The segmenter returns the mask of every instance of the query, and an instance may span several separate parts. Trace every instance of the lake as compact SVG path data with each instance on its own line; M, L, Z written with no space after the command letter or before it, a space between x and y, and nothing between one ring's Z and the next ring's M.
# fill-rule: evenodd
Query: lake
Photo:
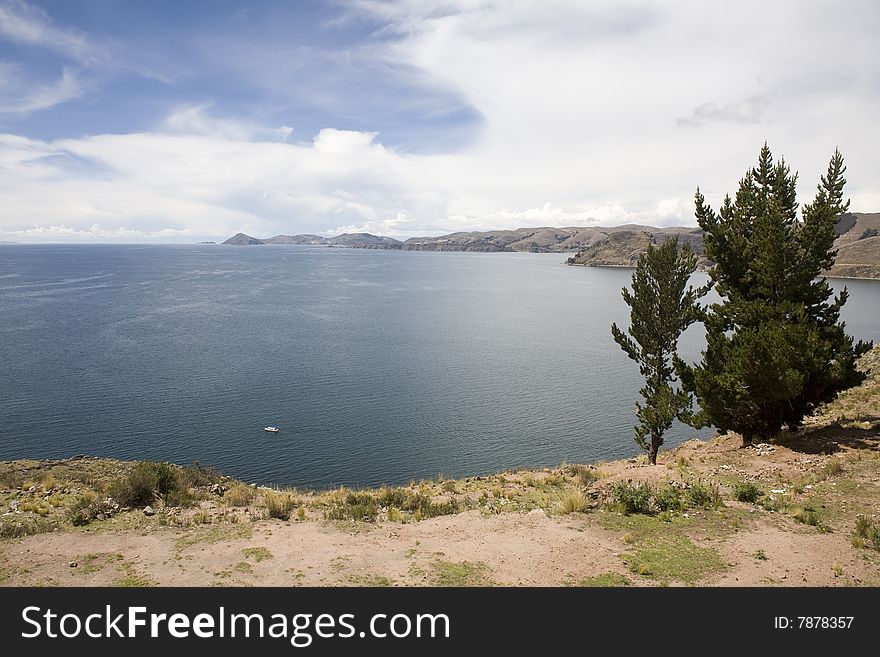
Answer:
M247 481L322 488L338 485L399 484L440 474L456 478L512 468L625 457L640 453L632 439L633 411L641 383L637 368L609 337L611 321L628 326L628 312L619 289L630 282L631 270L563 266L563 254L410 252L285 246L0 245L0 458L60 458L78 454L205 464ZM850 333L860 338L880 340L880 281L845 281L852 295L843 312ZM684 356L695 360L702 345L702 327L694 327L681 339ZM668 435L666 447L698 434L679 425ZM279 433L263 432L265 425L279 426Z

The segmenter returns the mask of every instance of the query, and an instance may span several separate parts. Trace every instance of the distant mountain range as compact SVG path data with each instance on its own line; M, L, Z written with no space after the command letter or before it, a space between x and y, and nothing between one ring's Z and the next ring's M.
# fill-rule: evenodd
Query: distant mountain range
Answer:
M700 230L693 227L659 229L640 225L626 225L617 227L572 227L560 228L546 227L478 232L459 232L436 237L416 237L403 241L367 233L347 233L330 238L310 234L289 236L281 235L266 239L256 238L240 233L225 241L224 244L241 245L287 244L430 251L457 251L500 252L521 251L545 253L575 253L581 249L601 242L614 233L648 233L667 236L678 235L702 248Z
M615 227L544 227L476 232L459 232L437 237L417 237L403 241L367 233L347 233L331 238L308 234L291 236L279 235L265 240L239 233L222 244L238 245L288 244L356 248L435 251L574 253L566 262L573 265L634 267L640 254L651 244L661 244L673 237L678 237L680 243L688 243L698 255L701 269L711 264L703 256L702 231L696 227L681 227L661 228L631 224ZM841 277L880 278L880 213L845 213L836 226L838 255L829 275Z

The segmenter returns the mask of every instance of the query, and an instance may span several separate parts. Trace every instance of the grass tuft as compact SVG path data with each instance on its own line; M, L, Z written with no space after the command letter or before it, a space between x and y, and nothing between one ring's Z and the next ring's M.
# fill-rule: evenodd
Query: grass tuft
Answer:
M763 495L763 491L752 482L742 481L744 482L739 482L734 485L734 497L737 501L751 503L757 502Z
M300 501L294 498L292 494L284 492L265 491L263 495L263 504L270 518L285 520L289 520L293 509L301 505Z
M630 586L631 582L628 578L621 574L613 572L607 572L598 575L580 579L575 586L584 587L601 587L605 588L616 587L623 587Z
M559 509L561 514L579 513L583 513L587 511L588 507L588 499L584 492L579 489L571 489L562 494L559 505Z

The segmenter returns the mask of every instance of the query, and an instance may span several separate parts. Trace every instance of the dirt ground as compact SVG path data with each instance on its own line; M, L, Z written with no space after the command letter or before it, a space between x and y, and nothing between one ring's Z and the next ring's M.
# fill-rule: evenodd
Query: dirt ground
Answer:
M722 436L709 441L689 440L675 449L662 451L657 467L648 465L643 457L612 462L416 483L403 492L441 502L455 501L455 507L428 518L379 506L367 520L345 519L354 501L350 491L283 494L296 498L280 519L269 517L264 507L279 492L255 488L237 502L231 495L246 485L225 480L221 488L214 484L188 508L122 509L77 527L63 520L69 500L81 489L107 490L103 477L122 476L126 463L85 458L62 461L5 462L0 465L1 528L33 518L41 533L17 535L10 529L0 541L0 581L1 585L232 586L409 586L413 585L592 586L880 586L880 387L875 369L862 387L848 391L810 420L802 433L781 435L775 442L742 449L738 435ZM646 513L625 513L614 491L622 483L647 482L656 498ZM691 502L663 512L658 505L662 490ZM740 491L750 485L753 496Z

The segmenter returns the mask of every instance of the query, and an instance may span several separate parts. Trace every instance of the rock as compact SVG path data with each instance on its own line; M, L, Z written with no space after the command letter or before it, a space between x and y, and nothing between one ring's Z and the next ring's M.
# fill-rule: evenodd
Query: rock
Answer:
M100 520L104 520L106 518L105 514L101 513L99 513L96 515L96 519L100 521Z
M546 516L546 512L542 509L538 508L531 510L527 513L527 515L532 516Z
M10 510L17 511L20 503L18 500L14 500L9 503Z
M148 505L143 510L144 515L147 516L151 516L155 515L155 511L152 507Z
M70 568L74 568L78 567L78 563L74 561L69 562L69 566Z

